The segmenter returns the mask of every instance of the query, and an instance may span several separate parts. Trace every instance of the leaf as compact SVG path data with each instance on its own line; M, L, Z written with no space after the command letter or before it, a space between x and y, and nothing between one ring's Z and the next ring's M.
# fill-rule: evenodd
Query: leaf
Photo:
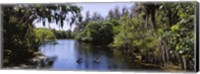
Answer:
M163 9L164 6L162 4L159 8L159 9Z
M180 26L179 24L175 24L177 25L173 25L170 29L173 31L178 30Z

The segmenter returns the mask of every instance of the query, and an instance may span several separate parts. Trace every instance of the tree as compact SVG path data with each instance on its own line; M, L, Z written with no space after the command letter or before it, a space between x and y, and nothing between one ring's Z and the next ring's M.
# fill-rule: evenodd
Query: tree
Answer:
M75 21L79 21L77 17L79 17L81 9L78 7L74 5L70 4L63 5L61 4L42 5L38 4L34 4L32 5L15 5L3 6L3 27L4 47L3 53L4 55L3 60L3 64L4 66L19 65L20 63L27 62L27 59L33 57L33 52L34 52L38 49L33 49L36 47L40 47L38 46L34 46L33 48L33 45L39 45L37 44L32 44L38 42L34 42L34 38L35 38L33 30L34 28L33 24L36 22L38 22L42 21L44 26L46 22L55 22L61 26L62 28L63 26L64 20L68 19L69 18L65 18L70 11L72 15L70 25L74 23ZM24 54L19 54L22 53Z
M112 28L113 30L112 25L113 24L105 21L92 21L94 22L89 22L87 26L85 27L83 31L77 34L75 38L81 41L88 42L90 42L98 44L103 43L108 44L113 41L113 33Z
M114 19L114 14L112 10L109 10L107 18L111 20Z
M142 61L144 61L147 63L151 63L156 64L162 66L164 66L164 64L168 64L172 63L176 65L180 65L184 70L194 70L193 65L194 67L194 61L192 61L192 60L194 53L193 51L194 47L194 29L194 3L190 2L192 3L145 3L137 4L131 10L131 16L135 16L129 19L124 16L120 17L121 19L118 20L120 25L114 27L114 38L113 45L117 47L123 47L123 49L132 54L135 54L136 49L139 49L140 53L138 54L142 55ZM191 61L187 61L187 60L191 60Z

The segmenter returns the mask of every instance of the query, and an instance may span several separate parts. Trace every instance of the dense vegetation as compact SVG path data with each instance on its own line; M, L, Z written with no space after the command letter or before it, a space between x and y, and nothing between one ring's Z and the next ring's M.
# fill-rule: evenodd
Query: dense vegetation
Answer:
M109 43L113 41L112 25L112 24L108 22L97 22L96 21L92 22L88 23L88 24L82 32L77 34L76 37L76 39L87 42L102 43Z
M66 6L59 6L31 5L27 7L25 6L12 6L3 8L4 12L3 16L4 34L4 65L9 65L15 63L17 63L16 60L22 60L31 57L29 56L25 57L25 55L29 55L36 51L40 45L44 42L49 40L69 38L73 38L84 42L88 42L100 44L104 44L108 45L114 49L119 49L130 56L132 60L155 65L160 67L164 67L167 65L173 65L178 66L185 70L195 70L194 63L194 42L195 38L194 29L194 21L195 13L194 15L195 6L195 2L188 2L182 3L137 3L132 7L130 9L125 7L121 10L117 7L113 10L109 10L107 17L102 17L99 13L94 13L91 17L88 11L84 20L80 15L80 8L72 5ZM46 19L49 22L55 22L62 27L63 25L63 21L68 11L74 13L71 24L75 22L77 26L73 32L69 31L62 31L43 29L35 29L33 25L33 21L42 21L45 26ZM50 13L53 12L58 11L58 7L61 7L60 13ZM45 8L52 11L49 12L44 9ZM79 20L75 20L78 16ZM25 54L19 54L23 52ZM21 58L22 55L25 58Z
M62 30L55 30L53 29L52 31L58 40L59 39L69 39L73 38L73 34L72 34L71 30L64 31Z
M43 42L44 41L51 39L55 39L55 37L51 31L47 30L37 29L39 30L34 30L35 28L33 24L37 22L42 22L44 26L46 23L47 22L51 23L52 22L57 22L55 23L62 27L64 24L64 20L68 19L70 24L70 25L77 21L80 17L80 13L81 9L77 6L71 4L59 5L60 4L44 5L35 4L31 5L15 5L3 6L2 11L3 9L3 39L4 37L3 46L4 44L3 51L3 65L6 66L11 66L23 64L25 61L25 64L28 60L29 59L35 56L33 52L37 52L39 47ZM70 17L66 17L68 13L71 13L73 15Z
M89 12L86 13L86 19L77 25L80 25L74 31L79 33L76 34L76 39L83 41L95 42L96 43L106 42L110 43L110 46L119 48L124 52L129 54L133 61L137 59L141 62L153 64L162 67L166 65L174 65L179 66L183 69L188 70L194 70L194 41L195 37L194 32L194 9L195 3L138 3L130 9L124 7L120 11L117 6L114 10L110 10L108 14L107 18L103 18L95 12L91 18Z
M35 42L38 42L36 43L40 45L36 45L38 46L47 42L50 42L56 40L56 37L52 31L48 29L38 28L34 29Z

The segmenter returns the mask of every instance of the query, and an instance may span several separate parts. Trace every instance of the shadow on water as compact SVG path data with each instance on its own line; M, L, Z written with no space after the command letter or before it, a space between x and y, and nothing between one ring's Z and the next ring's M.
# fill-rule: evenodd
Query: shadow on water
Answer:
M112 50L105 46L97 45L90 44L86 43L79 42L75 40L57 40L58 43L54 45L50 44L45 45L40 47L40 52L44 54L46 56L57 56L57 58L51 66L48 67L52 70L93 70L108 71L114 70L121 71L134 70L138 70L143 68L145 67L143 67L137 63L132 61L125 55L119 50L115 49L112 49Z

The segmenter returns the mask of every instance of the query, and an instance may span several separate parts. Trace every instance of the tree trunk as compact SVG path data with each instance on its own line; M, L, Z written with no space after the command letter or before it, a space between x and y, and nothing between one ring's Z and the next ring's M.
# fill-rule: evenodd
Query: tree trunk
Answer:
M155 9L152 9L151 14L151 19L152 23L153 31L156 32L156 26L155 17L155 13L156 13Z
M164 47L165 52L166 58L165 56L166 62L169 62L169 54L167 44L165 41L163 45Z
M173 26L172 25L172 20L171 15L171 11L172 10L168 9L168 15L169 23L169 27Z
M145 24L146 27L147 32L148 30L148 14L145 19L146 23L145 21L146 25Z
M182 59L182 69L187 70L187 66L186 57L182 55L181 57Z
M165 51L163 46L163 42L161 42L161 49L162 61L162 66L164 66L165 61L166 63L165 56Z
M166 57L166 62L169 62L169 54L168 49L165 49Z
M159 64L162 68L164 66L163 62L164 64L164 61L163 57L164 57L162 50L162 47L159 47L159 52L161 52L157 54L159 54L158 58ZM162 46L162 42L160 42L160 46Z

